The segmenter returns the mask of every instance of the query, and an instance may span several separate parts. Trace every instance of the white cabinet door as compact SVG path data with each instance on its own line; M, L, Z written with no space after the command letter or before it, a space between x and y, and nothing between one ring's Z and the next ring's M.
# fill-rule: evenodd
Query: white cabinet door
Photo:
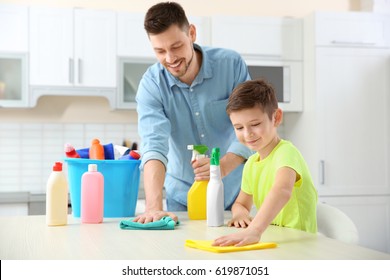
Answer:
M0 107L8 107L12 108L23 107L28 107L28 92L27 69L27 54L0 54Z
M388 39L390 30L387 22L386 21L386 16L374 13L350 12L341 13L327 12L317 12L315 15L315 23L316 35L315 42L317 46L345 46L349 47L353 46L362 47L383 47L389 44Z
M347 197L349 196L341 197L319 197L319 201L322 202L327 203L338 208L351 218L358 230L359 234L359 245L388 253L390 253L390 196L355 196Z
M188 16L189 23L194 25L196 28L197 37L195 43L202 46L207 46L211 45L211 19L207 17Z
M390 180L389 176L390 160L390 49L336 48L316 48L316 81L318 124L319 163L318 186L319 192L323 194L343 195L390 194Z
M102 11L75 9L75 81L76 85L91 87L116 87L116 14L111 11Z
M28 53L28 7L23 6L0 4L0 52L19 53Z
M73 48L74 42L73 37L73 10L69 9L59 9L31 7L30 10L30 85L70 86L74 84L74 55Z
M119 57L155 57L155 56L144 27L144 14L128 13L117 13L117 20L118 42L117 46L118 50L117 52Z
M12 108L23 107L27 107L28 103L28 76L27 72L28 66L28 7L24 6L16 5L0 4L0 107L8 107Z
M302 21L299 19L286 18L258 17L219 16L212 17L212 46L234 49L244 56L266 57L273 59L281 59L302 60L302 46L303 42L302 31Z
M37 8L32 7L30 13L30 43L31 47L30 56L30 83L34 86L66 86L89 87L116 87L116 51L115 12L74 9Z

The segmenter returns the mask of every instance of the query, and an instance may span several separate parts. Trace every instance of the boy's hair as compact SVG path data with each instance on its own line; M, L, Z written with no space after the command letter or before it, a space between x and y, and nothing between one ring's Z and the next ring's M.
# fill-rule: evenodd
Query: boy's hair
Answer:
M173 2L162 2L150 7L145 16L144 23L144 27L148 35L152 34L156 35L166 31L170 27L173 25L177 25L182 31L188 31L189 23L184 10L180 4Z
M276 109L278 109L278 104L277 99L275 93L274 87L263 79L258 79L254 80L249 80L242 83L237 86L233 91L229 98L228 103L226 109L227 114L230 115L232 112L255 107L255 106L259 106L261 110L267 114L270 119L272 119L272 116Z

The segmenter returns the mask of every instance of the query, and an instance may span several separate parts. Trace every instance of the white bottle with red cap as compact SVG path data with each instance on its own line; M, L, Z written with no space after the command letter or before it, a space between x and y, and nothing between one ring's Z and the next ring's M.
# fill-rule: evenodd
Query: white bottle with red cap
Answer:
M68 210L68 184L65 176L62 170L62 162L55 162L51 173L48 179L46 189L46 224L49 226L59 226L67 224Z

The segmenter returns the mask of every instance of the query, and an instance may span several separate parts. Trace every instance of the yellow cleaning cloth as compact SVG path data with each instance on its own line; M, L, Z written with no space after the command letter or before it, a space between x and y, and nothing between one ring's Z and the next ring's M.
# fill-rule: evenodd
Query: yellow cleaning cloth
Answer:
M233 252L240 251L255 250L273 248L277 247L277 243L265 243L261 242L244 246L239 247L233 246L212 246L213 240L185 240L185 245L189 247L217 253Z

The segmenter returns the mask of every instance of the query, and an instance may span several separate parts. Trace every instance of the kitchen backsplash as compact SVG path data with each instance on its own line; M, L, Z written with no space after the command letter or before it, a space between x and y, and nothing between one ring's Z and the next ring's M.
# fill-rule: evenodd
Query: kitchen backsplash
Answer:
M48 123L14 123L10 124L4 123L0 123L0 192L26 191L35 192L45 192L47 179L51 171L55 161L59 161L64 162L64 143L72 143L76 149L89 147L92 139L96 138L100 139L103 144L111 143L121 145L124 140L140 143L139 137L137 131L137 124L72 124L66 123L62 124ZM64 171L67 172L66 165L64 163Z

